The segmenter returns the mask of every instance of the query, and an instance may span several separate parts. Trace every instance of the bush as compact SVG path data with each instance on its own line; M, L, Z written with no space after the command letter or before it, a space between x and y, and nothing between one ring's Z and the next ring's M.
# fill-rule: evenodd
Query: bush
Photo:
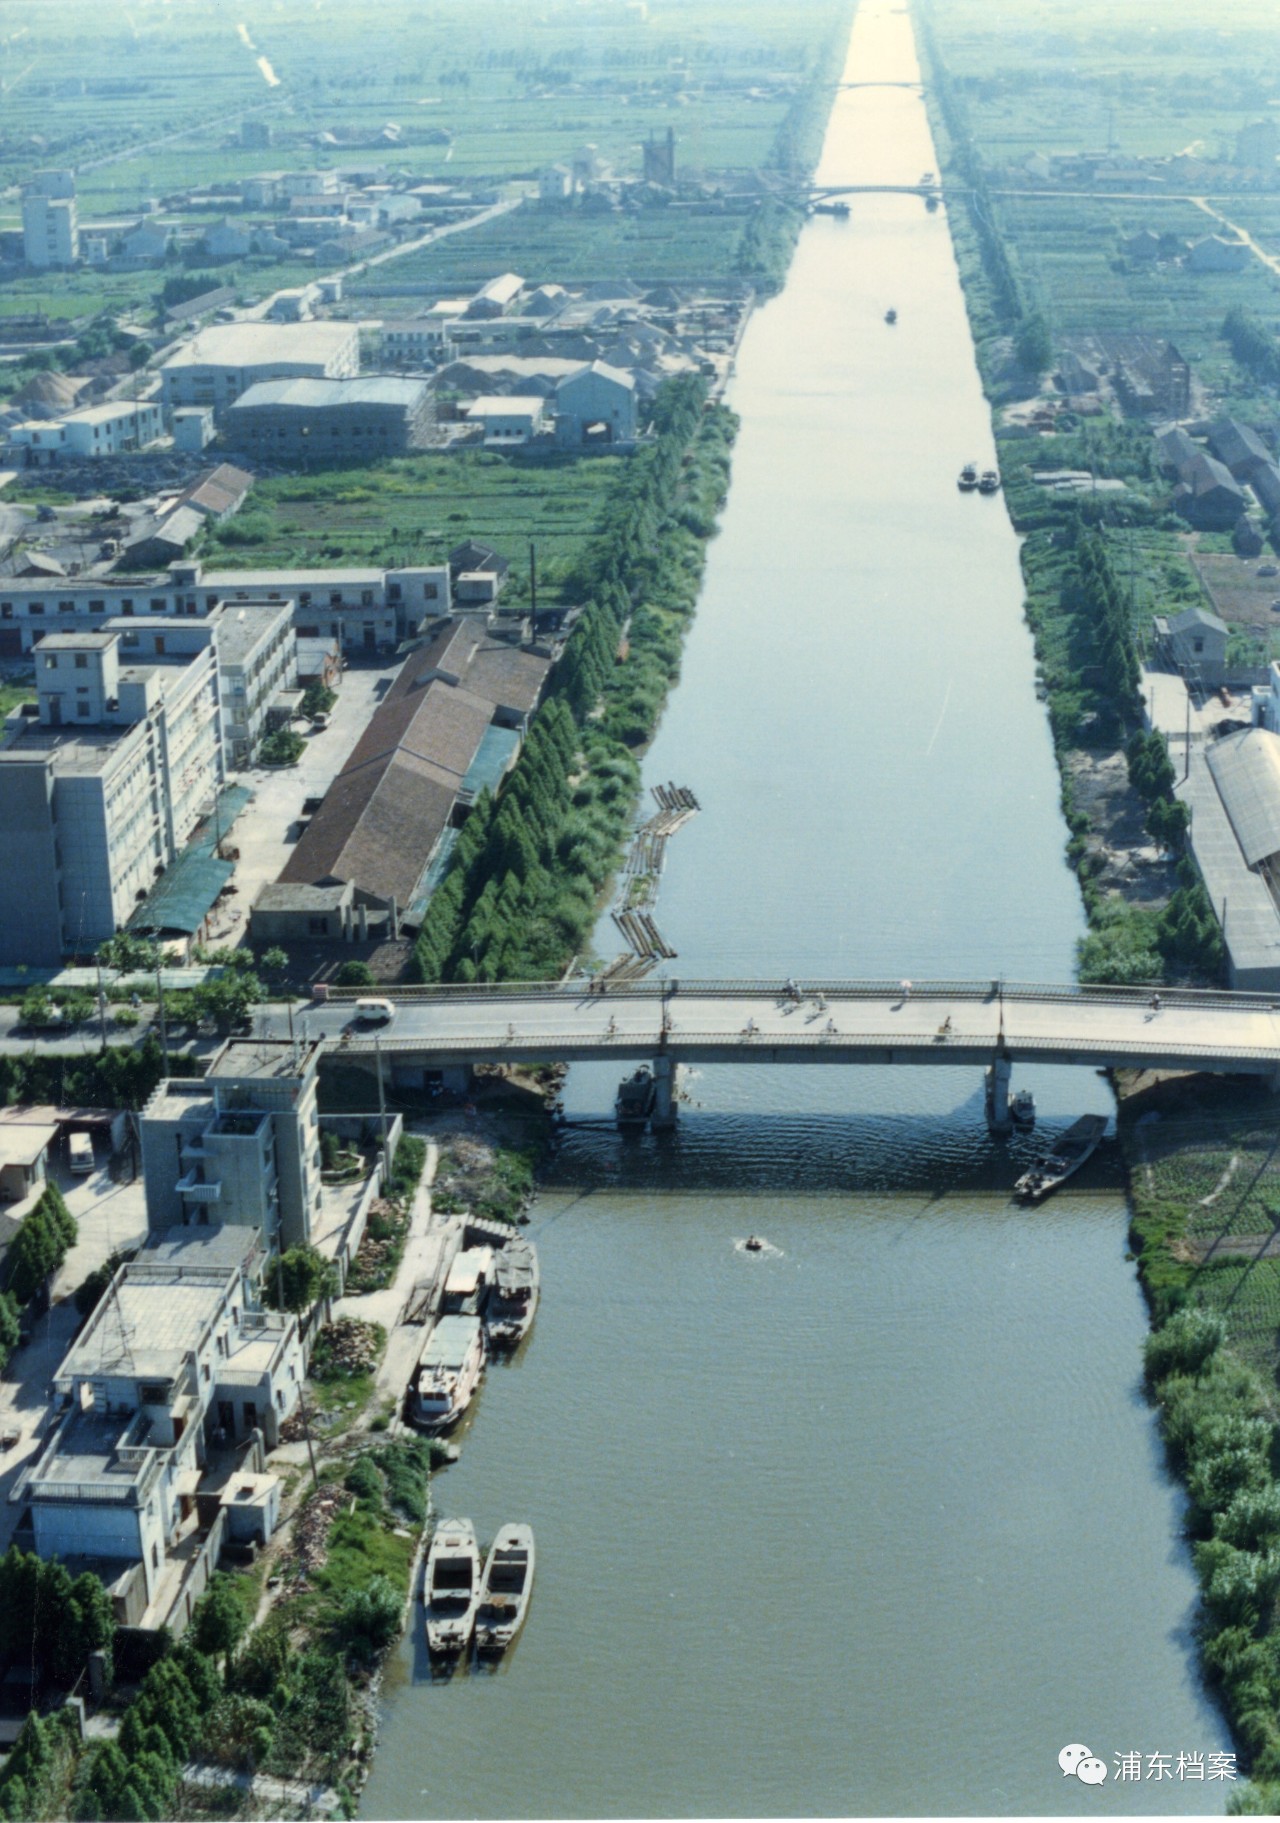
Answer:
M1149 1384L1155 1386L1171 1374L1198 1375L1226 1339L1226 1322L1219 1312L1190 1307L1176 1313L1159 1329L1148 1336L1144 1349L1145 1372Z
M306 748L304 737L289 727L283 727L276 730L264 738L259 747L257 758L260 764L284 767L296 765Z
M360 961L347 961L340 966L335 976L335 985L343 988L371 987L376 985L376 979L372 970L367 963Z
M359 1663L368 1664L395 1638L399 1630L403 1602L386 1575L374 1575L365 1589L350 1592L341 1604L335 1624L337 1635L348 1654Z

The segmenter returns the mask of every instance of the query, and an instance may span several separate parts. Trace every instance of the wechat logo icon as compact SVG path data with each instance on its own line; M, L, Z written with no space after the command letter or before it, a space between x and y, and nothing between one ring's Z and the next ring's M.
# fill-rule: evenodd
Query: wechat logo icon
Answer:
M1088 1747L1079 1743L1065 1745L1057 1757L1064 1776L1076 1776L1083 1784L1100 1785L1107 1779L1107 1768L1104 1761L1094 1756Z

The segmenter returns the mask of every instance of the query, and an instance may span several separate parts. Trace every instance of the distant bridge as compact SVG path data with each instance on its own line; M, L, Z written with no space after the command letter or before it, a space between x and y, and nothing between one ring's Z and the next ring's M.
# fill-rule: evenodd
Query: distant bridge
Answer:
M657 1123L674 1119L673 1078L676 1065L736 1064L994 1066L1000 1108L1014 1063L1240 1073L1258 1076L1280 1089L1280 999L1222 991L1162 990L1017 984L987 978L981 981L803 981L795 995L784 981L648 980L601 988L584 983L403 988L386 991L396 1007L394 1021L378 1029L354 1025L352 1004L360 990L341 990L304 1014L307 1036L334 1039L338 1055L385 1057L398 1064L450 1071L483 1062L644 1062L653 1068L658 1086Z
M941 186L936 182L919 182L915 184L868 184L846 183L809 186L807 192L810 199L834 198L858 194L897 194L941 197ZM948 186L950 192L955 193L955 186Z

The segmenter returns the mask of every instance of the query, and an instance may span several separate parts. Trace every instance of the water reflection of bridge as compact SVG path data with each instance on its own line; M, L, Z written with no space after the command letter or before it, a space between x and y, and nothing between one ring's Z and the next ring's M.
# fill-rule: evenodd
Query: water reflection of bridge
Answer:
M1262 1077L1280 1087L1280 1003L1267 996L1226 992L1016 984L987 979L980 981L805 981L792 986L778 981L647 980L600 988L586 983L435 987L389 990L396 1007L393 1020L378 1031L353 1024L353 991L307 1013L308 1035L337 1039L344 1056L372 1055L403 1067L448 1071L484 1062L643 1062L655 1072L658 1123L674 1117L674 1073L677 1065L739 1064L993 1066L1000 1108L1014 1063L1241 1073Z

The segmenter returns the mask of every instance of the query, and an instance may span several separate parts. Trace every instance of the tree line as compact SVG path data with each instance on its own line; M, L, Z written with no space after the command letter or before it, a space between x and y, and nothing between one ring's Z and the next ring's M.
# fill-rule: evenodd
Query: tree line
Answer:
M664 384L653 405L656 440L624 467L605 505L600 531L581 560L571 591L586 603L551 680L548 698L534 719L521 754L498 797L483 792L458 838L449 871L428 905L415 948L411 972L419 981L541 979L555 975L590 936L599 894L613 870L632 814L639 774L632 749L649 738L679 664L682 628L696 601L704 549L726 488L733 417L722 408L706 411L706 382L687 374Z

